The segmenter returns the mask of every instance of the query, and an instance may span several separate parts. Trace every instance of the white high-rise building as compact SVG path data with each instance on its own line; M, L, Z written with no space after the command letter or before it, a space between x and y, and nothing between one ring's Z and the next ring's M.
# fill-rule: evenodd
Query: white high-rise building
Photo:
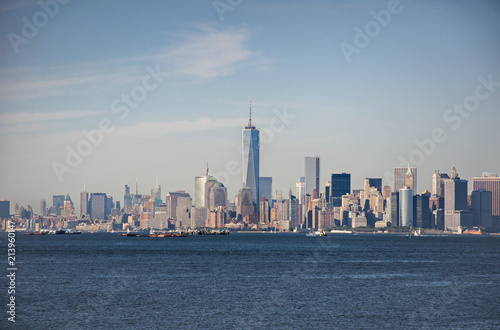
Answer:
M399 194L400 202L400 220L401 226L412 227L413 225L413 190L407 187L405 187L399 190L400 196Z
M296 194L298 201L299 199L299 204L303 204L306 202L304 201L306 188L305 182L297 182L296 185Z
M410 171L412 176L413 176L413 185L412 189L414 194L416 193L417 189L417 168L415 167L410 167L408 164L408 167L395 167L394 170L394 191L399 191L406 186L406 178L408 171Z
M492 213L494 225L500 225L500 178L495 174L487 173L483 173L483 177L474 177L472 182L473 186L473 190L484 189L492 192Z
M157 175L156 181L156 185L151 191L151 198L161 201L161 185L159 184L158 177L158 173Z
M319 183L320 181L320 157L305 157L305 176L306 194L312 195L313 188L314 190L315 188L317 193L319 197L320 191Z

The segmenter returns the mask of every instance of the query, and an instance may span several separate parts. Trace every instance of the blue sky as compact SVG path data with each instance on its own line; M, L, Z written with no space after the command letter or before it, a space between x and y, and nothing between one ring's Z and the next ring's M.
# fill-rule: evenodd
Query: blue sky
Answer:
M139 193L150 193L158 173L164 197L167 191L184 190L194 194L194 176L204 174L207 159L212 173L224 176L231 200L241 185L241 173L225 169L241 162L241 130L248 120L248 101L252 99L253 122L266 135L261 152L261 176L273 176L273 188L287 192L304 172L304 156L320 155L322 185L332 172L346 171L352 173L353 188L361 187L364 177L384 177L384 185L394 185L384 174L420 150L415 142L431 138L433 130L440 128L447 139L417 161L419 190L430 189L433 170L449 172L454 164L462 177L470 180L485 171L500 173L500 87L494 84L500 81L500 5L495 1L401 1L387 24L371 31L370 42L347 60L339 46L344 43L355 47L356 27L365 32L376 21L371 12L389 11L394 1L232 1L221 20L213 1L123 1L73 1L58 6L57 14L44 16L41 6L35 1L3 1L0 5L0 147L0 197L39 209L39 200L44 197L51 205L52 195L69 193L79 208L78 195L85 181L89 192L105 192L123 201L123 185L139 183ZM82 131L96 130L104 119L114 127L83 159L59 180L54 170L54 163L66 165L67 148L74 150L87 139ZM148 70L165 72L159 81L124 119L112 109L115 101L141 87ZM493 80L493 90L480 100L475 111L467 112L455 129L457 113L448 113L447 121L443 118L448 110L474 95L481 78ZM37 31L15 46L11 41L14 35L24 39L26 21L32 23L39 18ZM292 116L284 125L275 126L284 111Z

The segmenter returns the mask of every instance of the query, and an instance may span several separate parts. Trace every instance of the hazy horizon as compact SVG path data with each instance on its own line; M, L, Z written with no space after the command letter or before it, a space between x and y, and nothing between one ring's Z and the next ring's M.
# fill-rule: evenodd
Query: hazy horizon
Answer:
M273 189L287 193L304 174L304 156L320 156L322 189L332 173L351 172L352 189L362 188L364 177L382 177L384 185L394 186L385 173L408 163L418 168L418 191L430 190L433 171L450 172L455 165L461 178L469 180L485 172L500 173L500 153L496 144L500 139L500 6L499 2L413 1L278 1L267 3L188 0L174 3L158 1L119 3L108 1L92 2L62 1L45 8L35 1L5 1L0 4L1 35L0 50L0 157L0 199L10 200L12 213L16 202L39 213L41 198L52 206L52 195L70 195L77 209L84 181L88 192L103 192L122 202L125 183L134 191L137 178L141 194L150 194L158 174L164 200L168 191L185 190L194 198L194 178L205 174L207 160L212 174L223 178L231 201L241 186L241 173L233 169L241 165L241 131L248 122L249 99L252 103L252 121L261 133L260 176L273 176ZM68 155L80 148L87 153L72 158L73 164L67 162Z

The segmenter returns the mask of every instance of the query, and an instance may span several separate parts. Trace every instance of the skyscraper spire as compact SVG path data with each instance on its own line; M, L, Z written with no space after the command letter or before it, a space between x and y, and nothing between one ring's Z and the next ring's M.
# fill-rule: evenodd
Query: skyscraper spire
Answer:
M209 172L208 159L207 161L206 175L208 178L209 174Z
M453 166L450 176L451 179L459 179L458 174L454 165Z
M250 98L249 113L249 122L248 126L250 127L252 126L251 121L251 100Z
M410 168L410 164L408 163L407 171L406 175L409 175L407 176L412 175L413 175Z

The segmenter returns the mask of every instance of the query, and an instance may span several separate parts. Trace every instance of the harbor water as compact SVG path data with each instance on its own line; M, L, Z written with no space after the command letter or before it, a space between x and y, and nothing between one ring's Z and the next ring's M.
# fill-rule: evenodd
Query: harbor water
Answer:
M73 235L45 235L25 236L18 233L16 244L16 324L9 323L4 310L0 328L39 329L130 329L153 328L178 329L218 329L261 328L278 329L301 328L307 329L322 328L388 328L500 328L500 237L484 236L479 237L451 236L417 237L383 234L330 234L326 237L310 238L304 234L236 233L226 236L192 236L176 238L122 237L116 234L104 233ZM7 279L5 275L2 295L5 307L7 302ZM6 245L6 234L2 232L1 241Z

